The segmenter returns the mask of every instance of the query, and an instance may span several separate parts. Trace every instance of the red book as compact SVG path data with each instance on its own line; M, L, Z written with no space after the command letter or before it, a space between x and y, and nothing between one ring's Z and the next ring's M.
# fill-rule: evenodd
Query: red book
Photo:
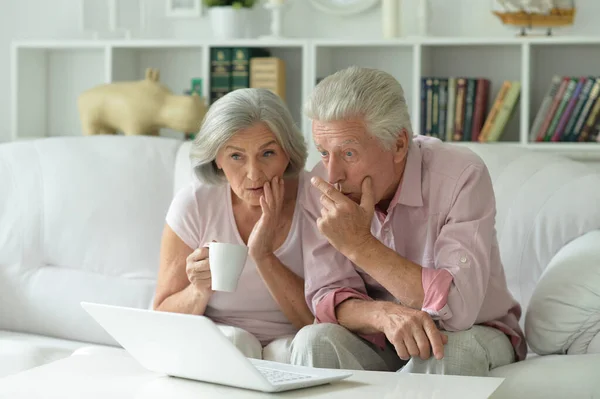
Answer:
M473 119L472 132L472 141L477 142L485 120L485 116L487 112L489 97L490 80L486 79L478 79L474 113Z

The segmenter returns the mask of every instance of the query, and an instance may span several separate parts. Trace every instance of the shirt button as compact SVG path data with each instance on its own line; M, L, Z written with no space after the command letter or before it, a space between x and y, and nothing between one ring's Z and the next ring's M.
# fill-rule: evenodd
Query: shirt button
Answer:
M461 264L462 263L466 263L467 262L467 258L464 256L463 255L460 259Z

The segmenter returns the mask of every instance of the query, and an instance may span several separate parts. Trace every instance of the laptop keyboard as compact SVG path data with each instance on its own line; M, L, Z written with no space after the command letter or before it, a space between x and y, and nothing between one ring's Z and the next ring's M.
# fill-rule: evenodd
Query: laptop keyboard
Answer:
M273 384L278 384L286 382L298 381L312 378L311 375L300 374L292 372L284 371L279 370L275 369L256 366L256 368L260 371L262 375L266 377L269 382Z

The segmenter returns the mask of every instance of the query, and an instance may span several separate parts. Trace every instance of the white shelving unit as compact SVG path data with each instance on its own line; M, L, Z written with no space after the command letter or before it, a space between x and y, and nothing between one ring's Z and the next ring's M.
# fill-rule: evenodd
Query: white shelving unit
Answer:
M268 48L272 54L285 60L286 66L287 102L296 121L306 135L310 138L310 124L302 115L302 106L318 79L351 65L380 68L394 75L403 84L416 133L420 125L420 98L421 78L427 76L449 77L454 76L485 77L491 80L490 107L504 80L520 80L522 84L520 105L509 122L500 143L478 144L487 145L525 146L535 150L561 153L574 158L600 160L600 145L592 143L529 143L529 129L554 74L573 76L585 75L600 76L600 37L546 37L542 38L423 38L357 41L339 40L310 40L298 39L277 41L239 40L230 42L133 40L105 41L21 41L12 43L12 69L13 139L17 140L38 137L82 134L75 100L80 92L99 84L118 81L143 79L146 67L160 68L161 82L178 94L189 87L192 78L203 77L205 98L209 93L209 58L211 47L255 47Z

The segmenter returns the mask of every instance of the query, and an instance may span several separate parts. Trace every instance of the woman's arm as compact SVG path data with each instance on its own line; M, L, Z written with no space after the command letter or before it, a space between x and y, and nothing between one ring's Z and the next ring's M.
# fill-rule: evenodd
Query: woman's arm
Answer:
M206 248L200 251L194 251L179 238L168 225L165 225L162 238L160 256L160 264L153 308L155 310L200 315L204 314L206 307L211 295L211 291L198 289L195 284L191 284L186 271L187 260L193 254L197 253L198 258L205 258L209 255Z
M280 261L273 253L261 259L254 259L259 273L266 285L271 295L291 323L299 329L314 322L314 317L307 305L304 292L304 280L295 274Z

